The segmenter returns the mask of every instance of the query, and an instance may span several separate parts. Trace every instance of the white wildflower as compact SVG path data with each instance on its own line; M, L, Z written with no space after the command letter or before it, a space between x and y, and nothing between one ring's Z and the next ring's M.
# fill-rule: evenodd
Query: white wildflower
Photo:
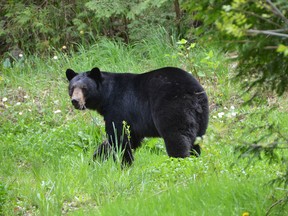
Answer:
M225 113L224 112L220 112L219 114L218 112L218 117L221 118L223 117Z
M61 110L58 110L54 111L54 115L55 114L61 113Z
M9 98L5 97L2 99L2 102L6 102L8 99Z
M17 114L22 115L23 115L23 112L20 112Z
M57 58L59 57L55 55L53 58L55 60L59 59Z

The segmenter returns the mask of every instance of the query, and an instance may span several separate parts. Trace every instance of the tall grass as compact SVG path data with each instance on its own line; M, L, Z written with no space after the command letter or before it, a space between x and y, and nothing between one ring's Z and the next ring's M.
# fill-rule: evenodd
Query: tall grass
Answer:
M0 212L4 215L153 215L241 215L248 212L252 215L264 215L268 208L282 195L281 190L277 191L265 184L282 170L277 164L270 165L264 160L245 169L247 162L238 160L234 152L234 147L243 135L250 139L258 134L242 134L245 128L262 120L256 118L250 119L247 113L256 110L266 111L267 105L255 107L238 107L241 99L237 85L231 87L230 80L231 72L220 53L208 61L222 63L215 72L202 60L211 49L199 46L193 50L198 69L202 69L207 72L205 77L200 77L200 81L204 84L209 96L211 107L211 118L206 138L200 143L204 151L200 158L173 159L167 158L162 139L146 139L142 148L135 152L135 163L131 167L123 169L110 158L104 162L91 162L93 152L105 137L104 122L99 115L91 111L79 112L71 107L67 91L67 83L64 70L71 67L77 71L86 71L98 66L101 70L117 72L132 72L139 73L165 66L184 66L186 60L180 55L175 40L160 31L139 43L128 46L117 42L104 39L99 41L88 49L83 49L78 53L55 53L57 60L53 58L42 59L34 56L16 62L9 68L2 67L0 76L4 79L0 82L0 114L1 120L0 133ZM287 117L282 109L271 112L268 121L272 120L281 115L279 122L283 131L287 130ZM271 212L275 215L284 215L288 209L278 206ZM280 100L281 107L287 107L287 104ZM217 54L217 48L213 48L213 52Z

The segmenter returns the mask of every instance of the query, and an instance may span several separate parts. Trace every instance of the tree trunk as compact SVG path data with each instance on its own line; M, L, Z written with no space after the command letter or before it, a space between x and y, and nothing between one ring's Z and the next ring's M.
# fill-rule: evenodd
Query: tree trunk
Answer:
M175 22L177 30L177 34L180 34L181 26L180 27L181 12L179 1L180 0L174 0L174 7L176 15L176 19Z

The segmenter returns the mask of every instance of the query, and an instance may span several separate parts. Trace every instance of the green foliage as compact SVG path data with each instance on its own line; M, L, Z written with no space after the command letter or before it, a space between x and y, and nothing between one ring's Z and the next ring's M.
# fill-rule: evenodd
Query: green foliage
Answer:
M4 47L10 50L19 49L19 48L25 52L33 52L37 51L43 53L51 52L54 47L58 47L58 49L64 45L71 47L81 36L77 30L77 26L71 26L71 20L76 15L75 12L82 10L82 4L70 3L65 3L61 1L54 1L50 3L33 1L29 3L26 1L7 1L5 4L2 0L1 5L1 11L3 27L0 34L1 39L4 43Z
M2 215L4 205L6 200L7 194L6 188L5 187L3 183L1 181L0 183L0 215Z
M185 52L186 47L190 47L190 42L186 42L183 49L162 28L150 34L142 43L128 44L102 39L88 49L79 46L79 52L68 55L57 51L53 58L26 57L12 62L9 66L1 68L0 99L1 126L0 131L0 181L4 187L5 198L2 208L3 215L137 215L212 215L216 213L220 215L241 215L247 212L252 215L264 215L272 205L270 213L276 215L287 215L287 205L273 205L286 194L283 184L278 185L276 190L265 183L283 173L287 167L270 161L265 157L258 163L248 165L242 160L238 161L233 149L244 139L248 142L255 140L266 131L258 127L254 134L248 130L256 125L263 125L267 120L249 115L260 108L264 114L269 107L265 104L240 106L244 96L239 96L239 86L230 82L232 72L217 48L204 48L197 42L192 46L193 58L199 58L197 69L208 67L206 62L199 61L209 56L212 62L223 62L214 73L208 69L206 76L201 80L209 96L211 115L209 126L206 136L199 142L204 152L199 158L173 159L167 157L162 139L145 139L142 147L135 151L135 162L133 166L122 169L111 157L104 162L92 161L93 152L105 137L103 119L94 112L74 110L70 103L65 75L66 68L72 68L78 71L84 71L96 66L106 71L139 73L167 65L182 67L186 64L186 59L178 52ZM280 109L274 109L269 116L269 124L277 119L281 134L287 134L287 118L285 114L288 105L283 98L273 102ZM279 149L275 152L281 156L283 150ZM213 56L209 54L213 50Z
M287 91L288 87L287 83L288 79L288 67L287 48L284 44L288 42L288 36L287 31L288 21L287 16L288 12L287 4L280 0L272 2L270 1L253 1L235 0L228 4L223 6L220 18L217 23L217 27L225 36L229 38L228 44L228 48L233 50L237 49L237 77L241 82L249 76L249 82L242 82L243 86L249 90L254 89L253 98L255 101L256 96L263 96L263 91L269 92L270 95L273 90L279 97ZM264 159L281 164L283 169L272 182L287 188L288 181L287 176L288 165L287 162L287 135L280 131L287 125L280 125L276 119L272 122L264 124L252 124L249 130L250 134L254 133L259 135L257 138L250 140L242 140L241 145L237 148L241 153L241 157L248 157L250 163L254 158L259 160ZM269 119L267 112L259 113L262 119ZM287 190L284 198L279 200L279 203L287 203ZM278 118L286 118L279 114ZM264 129L265 133L258 133Z
M200 1L200 0L193 1L187 0L183 0L181 4L182 8L185 12L182 19L183 24L186 28L183 29L183 35L188 38L200 41L201 43L206 44L207 42L212 43L219 43L219 34L215 30L215 23L218 19L220 17L222 6L231 2L231 0L218 1L216 0L204 0Z
M277 52L282 53L285 55L283 56L288 56L288 46L282 45L284 44L279 44L278 49L277 47Z
M59 51L68 52L77 48L76 44L80 44L84 46L95 43L102 35L123 40L127 43L131 41L140 40L144 38L147 34L147 29L151 30L159 25L167 27L167 29L171 29L175 28L175 24L174 20L175 14L171 1L165 0L157 1L147 0L139 2L139 1L108 0L102 1L93 0L77 1L66 1L62 0L52 1L21 1L1 1L0 13L1 17L0 24L0 35L1 43L0 54L9 51L13 58L19 58L19 54L52 53L56 50Z
M287 149L288 143L287 134L283 133L287 126L287 115L283 113L278 113L276 117L272 109L268 112L265 110L259 110L254 112L250 114L254 121L243 130L243 135L239 139L239 145L235 149L235 153L239 155L239 159L247 159L247 167L258 162L262 160L268 161L271 167L276 164L281 164L281 170L278 171L277 175L270 179L267 183L268 184L278 188L280 187L284 191L283 197L279 198L267 211L267 215L269 215L273 208L278 205L287 205L288 201L288 194L287 190L288 182L288 160ZM247 133L251 134L248 139L244 134L249 134ZM279 119L283 119L280 122Z
M135 0L133 1L116 0L116 1L109 0L101 1L94 0L86 3L87 8L96 12L95 16L99 18L108 18L118 16L125 16L129 19L131 20L135 20L136 16L140 16L148 10L150 9L151 10L158 9L162 6L168 1L166 0L155 1L149 0L145 0L140 2Z
M210 176L207 180L186 182L186 186L181 186L176 188L172 186L155 194L143 194L141 199L125 199L124 197L120 197L111 204L106 204L100 209L101 215L127 215L127 214L144 216L147 215L213 215L222 215L261 215L265 214L263 209L259 208L257 201L262 194L263 188L258 188L256 183L254 186L249 180L242 182L236 177L233 182L229 181L222 176L221 180L214 176ZM274 215L282 215L274 211L273 211ZM243 200L250 200L247 203Z
M174 16L173 7L171 7L171 1L165 0L157 1L147 0L139 2L135 0L133 1L116 0L116 1L107 0L105 1L90 1L86 3L86 7L94 12L96 17L99 19L100 23L103 23L104 32L106 32L112 36L119 36L123 38L125 42L140 40L148 33L146 32L158 25L167 27L167 29L171 29L171 27L175 26L174 21ZM157 13L157 16L154 15Z
M180 59L183 66L182 67L189 71L195 76L199 79L206 77L210 78L219 76L222 71L223 73L224 68L221 68L221 61L219 57L219 56L215 56L215 51L215 50L212 49L214 48L206 49L202 47L197 43L190 43L186 40L185 39L181 39L181 40L177 42L177 48L178 52L177 54ZM172 58L176 58L175 54ZM217 54L216 55L219 55L219 51Z
M288 63L286 46L284 45L288 40L287 28L288 24L287 13L288 13L287 8L281 0L275 2L267 1L266 2L260 1L244 1L234 0L228 5L223 6L220 18L217 23L217 27L224 33L231 37L232 42L227 43L233 47L238 46L238 56L237 60L238 64L238 75L240 79L247 77L251 77L251 81L249 82L247 87L251 88L255 86L265 90L275 90L278 95L282 95L287 89L288 85L287 86Z
M239 0L213 1L206 0L204 1L183 1L182 8L190 12L186 16L188 20L192 20L202 22L199 28L191 28L191 31L187 33L188 37L198 39L200 43L221 43L221 46L227 50L237 53L237 58L234 59L237 64L238 77L241 82L249 77L249 82L243 82L244 88L251 89L257 86L260 90L255 93L265 91L274 91L280 96L287 90L288 70L287 49L286 44L288 40L287 28L288 24L287 13L288 15L286 1L278 0L273 2L259 0L255 1Z

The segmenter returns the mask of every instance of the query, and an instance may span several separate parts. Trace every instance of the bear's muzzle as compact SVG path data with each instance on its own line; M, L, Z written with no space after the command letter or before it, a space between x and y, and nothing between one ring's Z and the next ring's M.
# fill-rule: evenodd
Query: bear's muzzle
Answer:
M85 105L85 98L83 92L81 88L75 88L71 97L71 102L76 109L84 110L86 108Z

